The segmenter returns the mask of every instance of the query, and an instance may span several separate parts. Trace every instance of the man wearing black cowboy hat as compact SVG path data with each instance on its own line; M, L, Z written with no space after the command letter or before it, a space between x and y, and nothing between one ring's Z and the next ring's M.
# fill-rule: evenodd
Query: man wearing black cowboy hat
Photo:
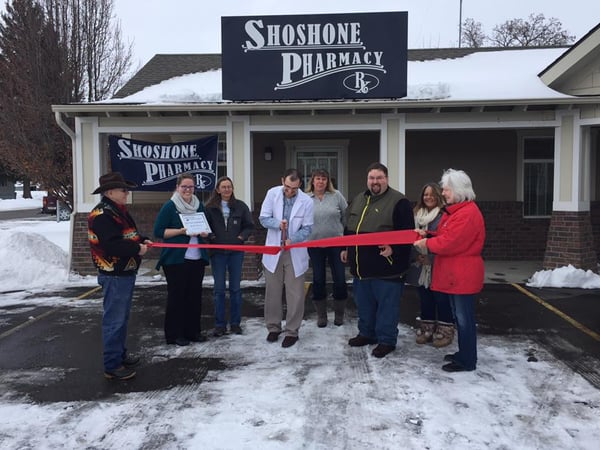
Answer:
M104 309L102 325L104 360L104 376L108 379L126 380L134 377L136 373L133 367L139 363L139 358L127 354L126 344L127 328L136 276L142 257L148 250L148 244L153 244L150 240L140 235L133 219L127 211L126 204L130 189L137 187L135 183L125 180L119 172L111 172L99 177L99 186L92 194L102 194L101 200L88 215L88 234L93 262L98 270L98 283L102 286L104 298L103 305Z

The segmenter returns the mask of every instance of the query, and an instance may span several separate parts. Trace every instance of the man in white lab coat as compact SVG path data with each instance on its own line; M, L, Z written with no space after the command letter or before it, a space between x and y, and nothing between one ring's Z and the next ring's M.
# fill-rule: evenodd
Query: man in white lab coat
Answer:
M266 284L264 313L265 323L268 331L267 342L276 342L282 331L282 319L283 313L282 294L285 285L287 309L282 347L286 348L294 345L298 340L298 333L304 314L304 275L309 265L309 256L306 248L295 248L290 250L282 251L275 255L264 255L262 259ZM302 181L300 173L295 169L287 169L281 180L283 184L269 189L262 204L259 219L263 227L267 228L266 246L286 245L306 241L311 233L313 222L313 200L300 189Z

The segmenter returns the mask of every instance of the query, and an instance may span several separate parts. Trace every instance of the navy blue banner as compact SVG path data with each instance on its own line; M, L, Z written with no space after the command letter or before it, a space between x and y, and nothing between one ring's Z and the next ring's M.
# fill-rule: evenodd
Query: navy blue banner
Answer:
M221 17L222 54L222 94L224 99L236 101L346 99L401 98L407 95L407 42L408 12L374 12L341 14Z
M174 191L177 177L180 173L189 172L195 176L196 191L210 191L214 189L216 181L217 165L218 136L216 135L205 138L172 144L164 143L156 143L125 138L111 135L109 141L112 169L122 173L126 180L134 181L138 186L135 191Z

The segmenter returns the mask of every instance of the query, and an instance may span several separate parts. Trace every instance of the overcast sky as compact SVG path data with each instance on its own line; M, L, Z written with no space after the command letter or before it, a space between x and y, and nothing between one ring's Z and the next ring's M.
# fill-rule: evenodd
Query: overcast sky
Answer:
M409 48L441 48L458 46L459 0L238 0L202 1L194 0L115 0L115 14L121 21L124 38L134 41L135 61L144 64L156 53L221 53L220 16L230 16L364 12L387 11L408 11L409 36ZM494 26L514 18L526 18L533 13L543 13L547 18L556 17L562 22L564 28L578 39L600 22L600 1L590 0L462 0L462 16L482 23L485 33L490 34Z

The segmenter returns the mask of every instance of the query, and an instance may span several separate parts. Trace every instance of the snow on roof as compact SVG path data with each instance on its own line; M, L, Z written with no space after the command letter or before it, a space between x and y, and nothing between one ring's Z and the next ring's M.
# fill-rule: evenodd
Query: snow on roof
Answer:
M426 100L445 101L545 99L570 97L546 86L537 75L566 51L562 48L555 49L532 49L477 52L458 58L408 62L408 94L403 100ZM221 69L205 72L198 72L172 78L148 87L127 97L107 100L97 103L104 104L126 103L151 104L210 103L223 102L221 91Z

